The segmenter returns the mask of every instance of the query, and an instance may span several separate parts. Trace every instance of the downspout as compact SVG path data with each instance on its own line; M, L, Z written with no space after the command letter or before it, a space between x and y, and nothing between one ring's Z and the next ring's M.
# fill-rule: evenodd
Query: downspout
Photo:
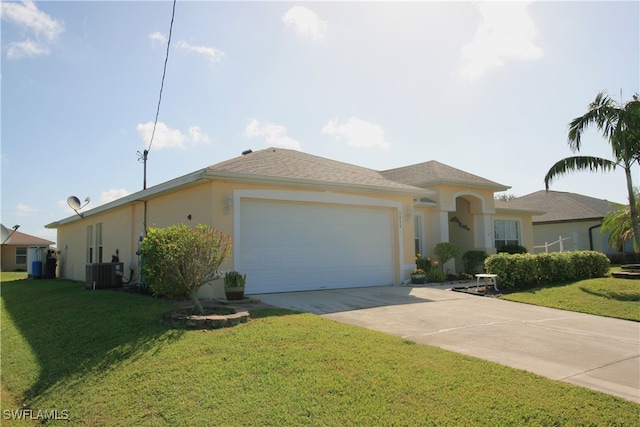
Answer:
M144 200L143 205L144 205L143 216L143 221L144 237L146 237L147 233L147 200Z
M590 250L594 251L593 243L592 230L596 228L601 227L602 224L599 224L589 227L588 232L589 232L589 236Z

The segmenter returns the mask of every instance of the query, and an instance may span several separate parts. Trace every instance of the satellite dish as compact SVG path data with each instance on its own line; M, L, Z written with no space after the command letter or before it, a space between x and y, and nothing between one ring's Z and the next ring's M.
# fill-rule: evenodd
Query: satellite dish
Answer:
M81 204L79 199L75 196L69 196L67 200L68 205L75 211L79 210L81 208Z
M79 199L75 196L69 196L67 200L68 205L81 217L83 217L84 216L77 211L87 205L90 201L90 199L88 196L85 200L85 204L81 206L81 203Z

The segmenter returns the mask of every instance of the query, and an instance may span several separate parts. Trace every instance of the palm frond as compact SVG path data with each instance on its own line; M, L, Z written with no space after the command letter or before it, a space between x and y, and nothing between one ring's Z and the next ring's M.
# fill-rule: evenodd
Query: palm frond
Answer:
M618 164L610 160L597 157L587 156L573 156L560 160L553 165L544 177L545 189L548 190L552 182L559 176L579 171L587 171L594 172L599 170L604 172L614 170Z
M571 149L575 152L580 151L582 133L591 125L595 125L610 142L616 133L620 119L620 113L623 109L610 97L604 92L600 92L592 103L589 104L587 112L583 115L572 120L569 125L568 139L568 143Z

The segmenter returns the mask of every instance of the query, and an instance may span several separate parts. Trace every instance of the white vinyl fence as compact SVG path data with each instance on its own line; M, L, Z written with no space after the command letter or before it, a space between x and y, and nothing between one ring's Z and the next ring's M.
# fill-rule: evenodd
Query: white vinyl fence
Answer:
M546 242L544 245L534 246L534 249L544 248L545 253L549 253L549 248L553 247L553 245L558 244L559 246L559 252L562 252L566 250L572 250L570 249L566 249L563 242L567 240L573 240L573 250L577 250L577 241L578 243L577 233L574 233L574 237L565 237L559 236L558 240L550 243Z

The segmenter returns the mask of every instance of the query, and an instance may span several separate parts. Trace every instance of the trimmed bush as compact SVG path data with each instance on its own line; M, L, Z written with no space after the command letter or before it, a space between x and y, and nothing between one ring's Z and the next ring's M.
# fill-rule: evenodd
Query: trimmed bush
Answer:
M501 248L497 250L498 253L519 254L524 254L528 252L526 248L524 246L512 244L508 244L501 247Z
M555 283L599 277L603 277L608 273L610 265L609 259L603 253L592 251L572 251L561 253L557 252L548 254L547 253L535 255L529 254L513 254L501 253L489 256L484 263L487 273L498 275L498 282L501 287L514 289L543 284Z
M454 243L448 242L441 242L435 245L434 252L436 256L440 262L440 267L444 269L444 264L448 261L456 257L459 253L459 249Z
M230 255L232 247L232 241L230 237L207 226L201 224L194 228L183 224L162 228L148 228L146 237L142 242L140 250L144 258L142 269L146 284L154 295L162 295L170 297L189 297L195 306L198 313L202 314L204 310L197 296L198 289L215 278L219 267L226 258Z
M469 250L463 254L462 258L464 265L464 272L471 274L474 274L480 271L480 270L484 264L484 260L489 256L485 251L479 250Z

